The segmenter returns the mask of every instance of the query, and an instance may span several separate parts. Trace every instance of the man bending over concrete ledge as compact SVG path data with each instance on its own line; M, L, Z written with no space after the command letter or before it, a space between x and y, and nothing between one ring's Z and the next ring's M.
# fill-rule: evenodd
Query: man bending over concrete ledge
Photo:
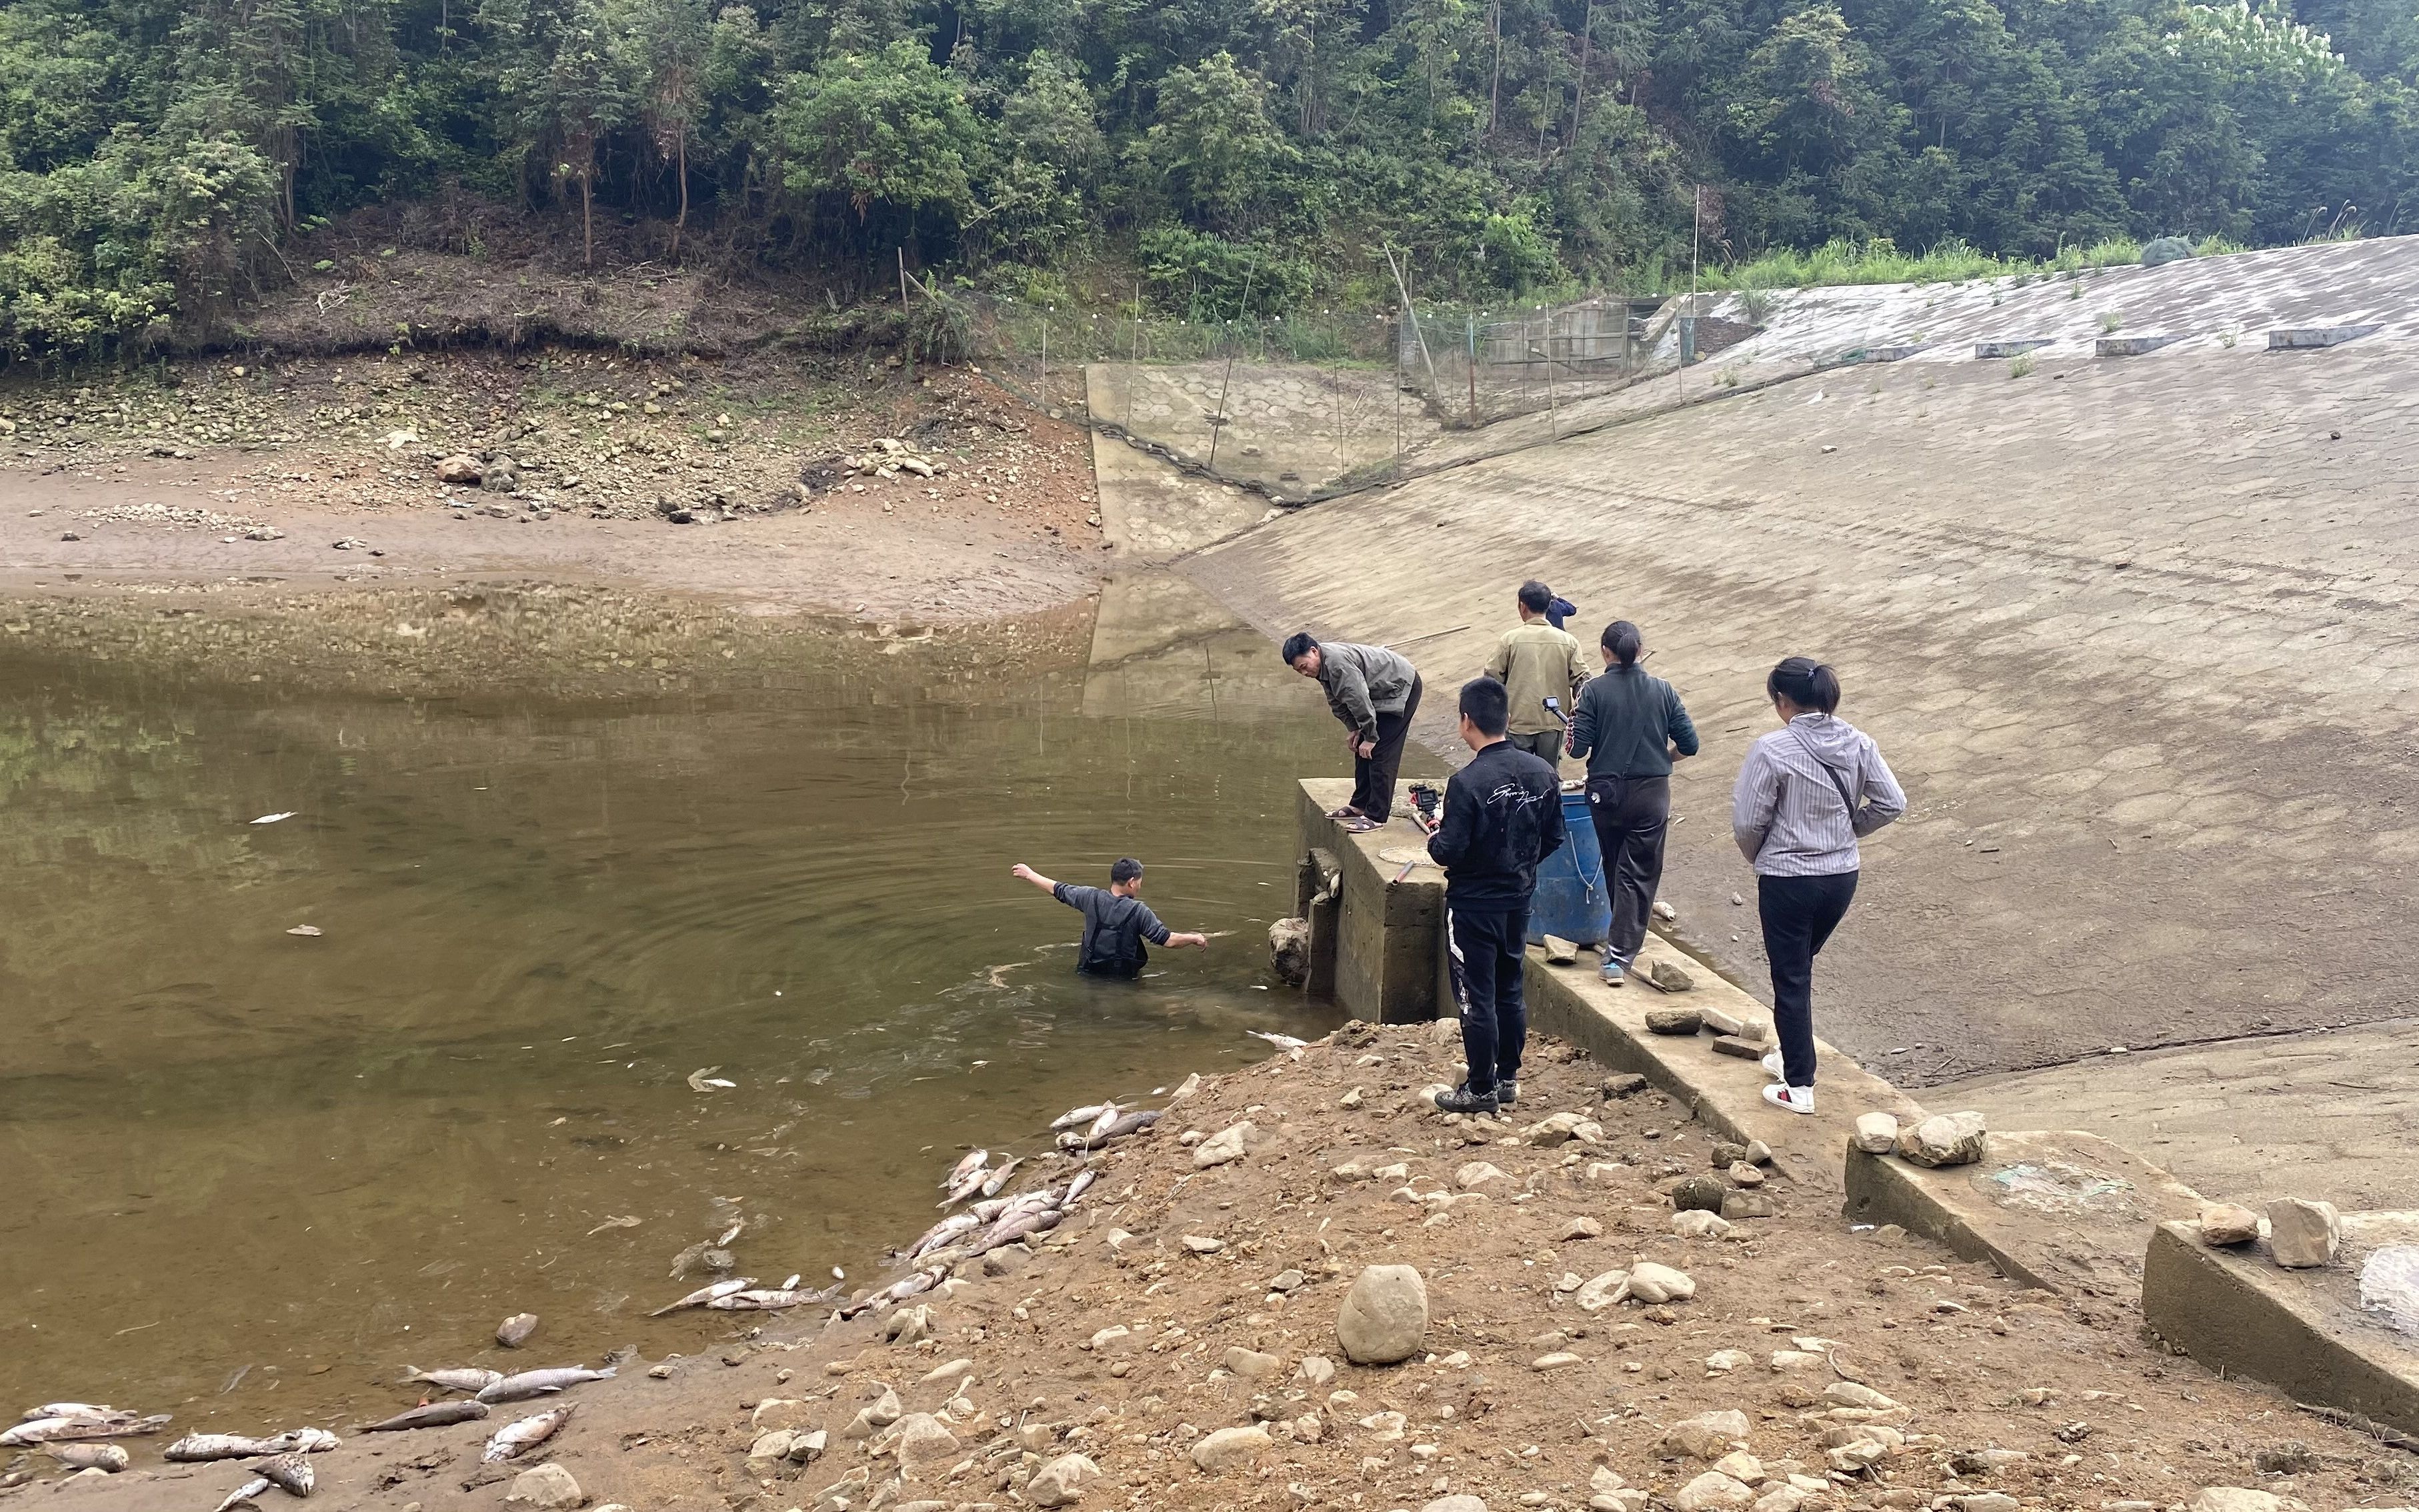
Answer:
M1389 819L1394 790L1410 725L1419 704L1422 686L1418 671L1407 658L1387 647L1341 641L1321 643L1305 631L1289 636L1281 649L1282 658L1301 675L1318 681L1335 716L1348 729L1347 744L1355 761L1355 787L1349 803L1329 814L1355 832L1376 828Z
M1474 753L1471 761L1448 780L1441 820L1428 845L1429 856L1446 871L1447 945L1462 1001L1462 1030L1468 1071L1464 1084L1438 1097L1436 1106L1448 1113L1490 1113L1518 1102L1518 1078L1527 1030L1521 981L1528 919L1539 863L1562 845L1565 836L1557 771L1544 761L1505 742L1508 697L1503 684L1484 675L1464 685L1459 699L1459 733Z
M1109 889L1055 882L1020 862L1011 872L1083 914L1085 921L1076 970L1084 974L1132 979L1139 976L1148 958L1144 942L1167 948L1208 947L1208 935L1196 933L1172 933L1138 897L1144 868L1140 861L1128 857L1114 862Z

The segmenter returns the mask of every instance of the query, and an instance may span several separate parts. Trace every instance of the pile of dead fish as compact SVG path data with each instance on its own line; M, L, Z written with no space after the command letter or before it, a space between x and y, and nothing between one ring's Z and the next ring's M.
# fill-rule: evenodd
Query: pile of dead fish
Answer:
M223 1512L254 1502L273 1486L297 1498L308 1498L316 1489L316 1473L308 1456L338 1448L343 1441L336 1435L321 1428L304 1427L264 1438L226 1433L193 1433L168 1445L162 1456L172 1462L195 1463L235 1459L260 1461L246 1467L252 1476L230 1492L218 1505L217 1512Z
M581 1366L552 1367L507 1374L477 1366L424 1371L412 1366L403 1381L460 1395L455 1397L429 1401L390 1418L361 1426L363 1432L408 1431L486 1419L492 1406L557 1396L578 1384L615 1378L617 1367L609 1364L599 1369ZM512 1459L553 1437L572 1416L576 1407L568 1404L509 1423L489 1437L481 1458L489 1464Z
M24 1412L20 1421L0 1432L0 1447L29 1448L38 1446L69 1471L99 1470L112 1474L126 1469L131 1460L125 1448L100 1441L158 1433L170 1422L169 1414L144 1415L102 1404L55 1401ZM0 1476L0 1489L31 1477L29 1472L19 1468Z

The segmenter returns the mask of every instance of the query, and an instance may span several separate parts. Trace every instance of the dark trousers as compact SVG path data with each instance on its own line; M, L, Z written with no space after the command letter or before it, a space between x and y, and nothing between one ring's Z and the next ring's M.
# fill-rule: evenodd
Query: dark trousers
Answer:
M1611 918L1604 951L1626 965L1636 958L1645 937L1663 867L1670 808L1669 777L1591 777L1587 783L1589 810L1599 843L1604 878L1610 896Z
M1529 909L1466 909L1448 903L1447 944L1459 1005L1470 1089L1480 1094L1491 1093L1499 1081L1517 1079L1525 1044L1526 1016L1521 992Z
M1758 906L1774 993L1776 1031L1783 1056L1785 1085L1794 1088L1812 1088L1816 1060L1811 1022L1811 971L1813 960L1847 912L1857 888L1857 873L1853 872L1813 876L1759 876Z
M1376 715L1377 733L1372 756L1355 758L1355 785L1350 804L1372 821L1383 822L1390 817L1394 791L1410 722L1418 708L1422 691L1422 681L1415 675L1403 709L1398 715L1380 712Z
M1560 730L1533 733L1506 733L1507 744L1535 755L1551 764L1557 764L1562 758L1564 748L1564 734Z

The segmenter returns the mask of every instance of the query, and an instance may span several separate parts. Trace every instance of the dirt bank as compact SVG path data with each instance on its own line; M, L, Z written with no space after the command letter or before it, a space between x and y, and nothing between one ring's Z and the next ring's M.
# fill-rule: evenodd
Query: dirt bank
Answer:
M94 382L19 383L0 391L0 592L37 597L125 584L201 592L264 579L290 592L525 578L716 595L755 613L824 612L886 621L972 622L1057 606L1086 594L1113 558L1101 535L1086 431L1029 410L968 369L917 370L854 360L639 360L585 350L520 355L404 353L254 364L218 358ZM931 465L933 473L849 470L886 439ZM447 484L440 464L458 455L475 461L478 481Z
M640 1507L1004 1507L1047 1501L1034 1471L1076 1452L1099 1467L1083 1506L1409 1508L1464 1492L1493 1507L1898 1507L2158 1509L2182 1505L2206 1486L2251 1487L2322 1508L2407 1500L2415 1461L2161 1351L2130 1313L2022 1290L1917 1242L1847 1230L1796 1194L1790 1170L1835 1151L1780 1149L1760 1189L1774 1210L1713 1238L1678 1238L1664 1189L1729 1155L1658 1094L1627 1088L1564 1046L1536 1047L1517 1117L1501 1126L1439 1119L1416 1093L1455 1070L1458 1051L1427 1028L1350 1026L1319 1043L1207 1085L1145 1134L1096 1157L1102 1179L1064 1226L1031 1253L1012 1246L927 1296L932 1336L886 1344L889 1318L755 1331L701 1313L695 1352L572 1394L578 1413L545 1451L593 1503ZM393 1439L358 1436L319 1459L321 1506L498 1507L512 1481L477 1462L486 1435L534 1406ZM1337 1308L1364 1265L1415 1265L1425 1279L1429 1322L1422 1349L1398 1366L1357 1367L1337 1348ZM162 1469L153 1442L135 1442L138 1474L78 1489L79 1507L207 1507L245 1477L237 1466ZM1679 1269L1696 1283L1691 1299L1584 1309L1582 1282L1642 1259ZM931 1454L902 1481L887 1432L852 1438L849 1425L894 1395ZM752 1420L829 1435L819 1459L749 1463ZM1202 1169L1188 1146L1248 1122L1242 1159ZM1558 1111L1591 1119L1575 1140L1519 1132ZM1218 1441L1236 1462L1205 1470L1194 1452L1210 1435L1256 1425ZM1735 1411L1701 1443L1681 1420ZM1703 1480L1724 1443L1737 1485ZM1067 1174L1056 1155L1036 1162L1033 1181Z

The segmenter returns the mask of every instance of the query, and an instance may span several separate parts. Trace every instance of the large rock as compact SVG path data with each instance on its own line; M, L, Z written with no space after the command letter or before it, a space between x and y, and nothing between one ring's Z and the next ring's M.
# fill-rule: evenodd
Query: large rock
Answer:
M1898 1154L1910 1162L1926 1167L1943 1167L1975 1163L1982 1159L1986 1139L1984 1118L1979 1111L1933 1116L1909 1128L1903 1129L1898 1137Z
M1670 1194L1675 1211L1684 1211L1697 1210L1718 1212L1727 1188L1719 1179L1709 1175L1688 1177L1675 1185Z
M1051 1508L1072 1504L1081 1499L1087 1485L1101 1476L1102 1473L1097 1465L1085 1455L1075 1453L1062 1456L1044 1463L1035 1473L1024 1490L1025 1499L1038 1506Z
M1627 1270L1613 1270L1602 1273L1581 1285L1577 1290L1575 1301L1583 1311L1593 1313L1613 1305L1625 1296L1628 1274Z
M1900 1132L1898 1119L1891 1113L1875 1111L1859 1116L1856 1121L1853 1141L1855 1148L1867 1153L1883 1154L1890 1152L1896 1146Z
M932 1414L919 1412L903 1417L900 1422L893 1450L902 1473L911 1475L925 1468L955 1459L960 1448L959 1442L945 1424Z
M2249 1209L2236 1204L2213 1203L2203 1208L2199 1216L2200 1236L2205 1244L2221 1247L2248 1243L2258 1238L2259 1215Z
M1428 1324L1428 1304L1424 1280L1413 1266L1397 1264L1367 1266L1352 1285L1339 1313L1336 1327L1337 1338L1348 1359L1359 1365L1394 1365L1420 1350Z
M780 1428L802 1429L811 1427L811 1414L809 1403L801 1399L765 1398L759 1401L751 1416L751 1426L762 1431Z
M573 1475L559 1464L547 1462L525 1471L515 1478L506 1501L535 1508L539 1512L567 1512L585 1504L587 1497Z
M2288 1197L2271 1200L2266 1209L2273 1258L2280 1267L2309 1268L2326 1265L2334 1261L2340 1243L2341 1229L2337 1210L2328 1202Z
M1709 1463L1718 1459L1746 1439L1750 1427L1744 1413L1736 1409L1700 1413L1670 1424L1650 1451L1658 1458L1694 1458Z
M1489 1162L1474 1161L1461 1165L1456 1173L1456 1183L1465 1190L1496 1193L1512 1191L1517 1185L1509 1175Z
M1278 1356L1253 1350L1238 1346L1227 1349L1223 1359L1224 1365L1231 1374L1249 1380L1265 1380L1276 1375L1283 1363Z
M1193 1149L1193 1165L1197 1169L1205 1169L1241 1159L1247 1151L1247 1142L1256 1131L1253 1123L1247 1120L1228 1127L1204 1140Z
M1630 1271L1627 1284L1629 1295L1650 1304L1692 1298L1696 1288L1693 1279L1685 1273L1653 1262L1639 1261Z
M1215 1473L1252 1469L1271 1444L1271 1436L1264 1427L1253 1427L1221 1428L1203 1437L1192 1448L1191 1457L1194 1464L1203 1471Z
M776 1473L789 1458L796 1434L794 1429L776 1428L758 1434L747 1455L748 1473L761 1478Z
M902 1404L894 1390L886 1388L881 1397L874 1403L861 1410L842 1432L843 1440L871 1439L881 1430L899 1421L904 1415Z
M1280 980L1289 985L1300 986L1305 983L1309 973L1311 931L1309 921L1302 918L1287 918L1276 920L1270 926L1269 936L1271 967Z
M1420 1512L1488 1512L1482 1498L1467 1493L1456 1493L1435 1499L1425 1504Z
M2274 1493L2256 1489L2227 1487L2210 1487L2200 1490L2189 1504L2188 1512L2278 1512L2287 1504Z
M1728 1475L1709 1470L1693 1478L1673 1494L1672 1504L1681 1512L1727 1512L1750 1505L1755 1498L1750 1488Z
M475 486L482 482L485 469L476 456L465 452L445 456L437 465L437 473L441 483L456 486Z

